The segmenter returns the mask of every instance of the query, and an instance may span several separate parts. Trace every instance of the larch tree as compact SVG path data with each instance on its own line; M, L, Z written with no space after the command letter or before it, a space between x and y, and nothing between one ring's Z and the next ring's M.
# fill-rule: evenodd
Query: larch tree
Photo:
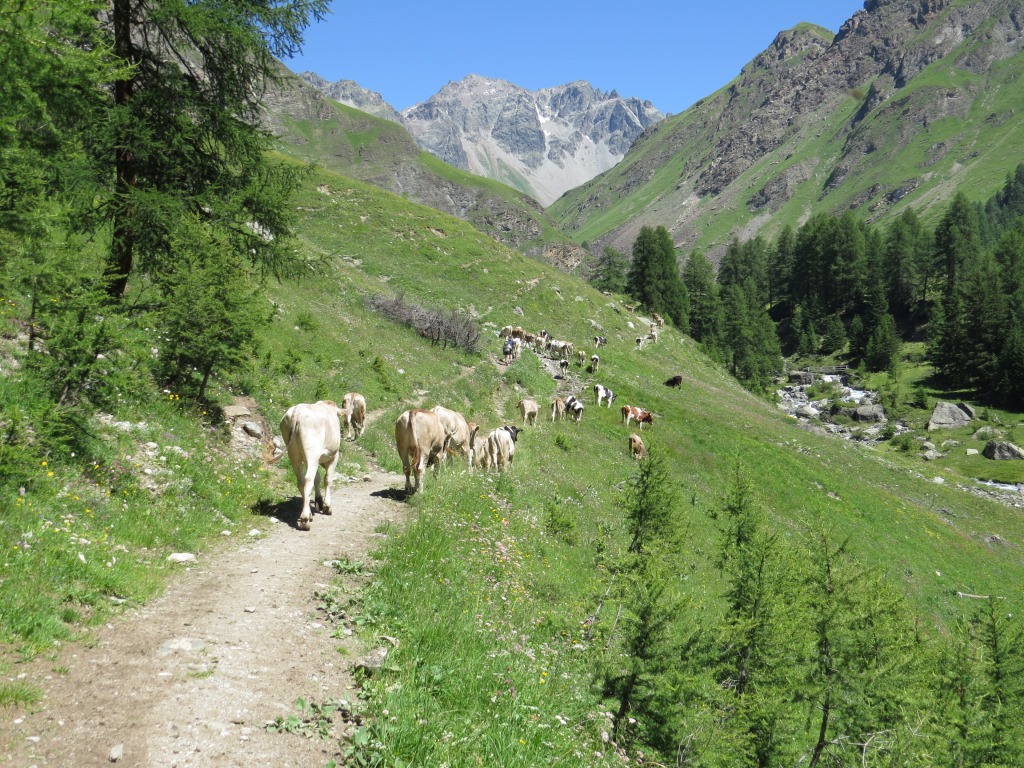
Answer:
M174 269L176 228L183 217L200 217L215 238L270 273L286 272L292 254L283 244L290 227L289 207L281 204L295 183L295 172L268 159L271 136L259 126L262 93L277 71L274 56L290 56L301 47L303 29L313 19L320 20L327 12L328 0L238 0L179 2L172 0L114 0L109 12L98 17L114 61L125 66L120 77L107 84L111 101L88 141L99 195L84 202L84 225L111 232L110 255L106 269L111 297L123 298L130 278Z

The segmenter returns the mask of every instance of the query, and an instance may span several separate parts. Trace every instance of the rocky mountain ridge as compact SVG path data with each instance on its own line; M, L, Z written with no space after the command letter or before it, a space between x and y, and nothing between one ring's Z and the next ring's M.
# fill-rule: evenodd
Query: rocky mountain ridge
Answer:
M595 178L553 205L550 211L566 230L586 234L590 242L628 250L642 225L665 225L683 250L698 246L715 256L733 236L750 237L765 225L798 224L813 212L854 209L871 219L893 214L908 204L922 209L947 199L953 186L977 178L989 195L1022 158L1018 142L987 140L1013 121L1012 89L1020 86L1024 9L1020 0L869 0L835 34L814 25L799 25L780 34L724 88L642 135L614 173ZM598 233L588 231L588 222L620 204L638 190L651 202L637 215L624 213L614 228ZM679 168L671 187L652 189L656 171L667 165Z
M564 193L612 167L623 157L638 135L665 117L650 101L620 97L616 91L603 92L582 81L533 91L500 80L471 75L458 82L450 82L433 97L402 112L403 123L420 145L454 167L508 184L534 197L545 206Z
M350 79L332 83L311 72L303 72L301 78L333 100L403 125L422 148L454 167L501 182L528 194L545 206L564 193L614 166L626 153L638 135L665 117L650 101L620 97L616 91L604 92L583 81L532 91L504 81L473 75L449 83L428 100L398 113L377 93L362 88Z

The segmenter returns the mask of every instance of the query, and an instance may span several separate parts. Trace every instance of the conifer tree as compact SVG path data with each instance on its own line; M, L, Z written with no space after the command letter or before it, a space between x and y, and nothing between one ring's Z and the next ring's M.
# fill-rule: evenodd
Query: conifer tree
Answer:
M631 296L645 305L649 311L660 313L669 317L681 331L686 332L689 326L689 298L680 273L671 236L662 225L655 229L645 226L641 230L633 246L633 260L627 278L627 291Z
M88 141L97 194L83 200L80 215L86 227L112 232L107 270L112 298L122 298L132 275L152 276L175 268L175 252L171 246L176 219L182 216L199 216L222 243L268 272L280 274L292 267L293 251L285 245L293 209L283 204L296 181L296 172L268 157L271 137L259 127L260 105L265 83L277 76L275 56L288 56L299 49L305 24L326 14L328 0L228 0L216 3L180 3L167 1L114 0L109 15L109 35L105 47L125 69L110 83L98 83L111 98Z
M683 271L683 279L690 301L690 334L697 341L712 349L717 345L722 320L721 315L721 304L713 266L701 250L695 250L690 254Z
M626 274L629 262L626 256L611 246L606 246L596 264L592 281L596 289L613 293L623 293L626 289Z

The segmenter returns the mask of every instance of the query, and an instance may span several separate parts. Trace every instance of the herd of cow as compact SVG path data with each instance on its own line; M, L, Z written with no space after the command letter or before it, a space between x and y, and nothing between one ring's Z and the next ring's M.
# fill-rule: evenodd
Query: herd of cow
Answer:
M504 425L481 435L479 425L466 419L461 413L438 405L429 410L417 408L404 411L395 423L396 446L403 464L406 494L413 494L421 490L426 469L430 466L437 468L446 456L465 456L471 473L478 467L503 471L512 464L519 434L527 425L536 425L540 410L539 404L531 398L524 398L517 403L524 426ZM363 433L366 414L366 399L358 393L347 393L340 406L329 400L294 405L287 410L280 424L281 433L302 497L298 529L309 530L314 512L331 514L331 484L340 453L341 424L345 424L345 437L355 440ZM539 353L547 351L561 360L563 373L575 347L571 343L552 340L545 331L535 335L510 326L501 330L501 336L530 342ZM585 404L573 395L551 399L551 422L570 417L578 424L582 418ZM623 404L620 410L623 424L627 426L635 419L641 432L645 424L654 426L654 414L642 408ZM617 395L601 384L594 384L595 405L611 408ZM638 461L647 454L641 435L634 432L628 437L628 451ZM650 336L637 338L637 349L648 337L657 343L657 326L652 324ZM675 376L665 382L666 386L681 387L682 376ZM597 372L599 362L597 354L591 356L591 372ZM321 466L324 470L322 495L318 470ZM598 335L594 345L599 347L608 340ZM581 366L586 355L580 351L579 357ZM664 322L655 314L655 322L659 325Z

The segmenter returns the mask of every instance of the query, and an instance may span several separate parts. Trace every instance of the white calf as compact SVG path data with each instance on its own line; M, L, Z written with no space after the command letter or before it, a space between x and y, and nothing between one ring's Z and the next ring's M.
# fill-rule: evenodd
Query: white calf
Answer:
M512 463L514 455L517 438L521 430L517 427L509 425L496 429L489 433L487 441L488 464L500 472Z

